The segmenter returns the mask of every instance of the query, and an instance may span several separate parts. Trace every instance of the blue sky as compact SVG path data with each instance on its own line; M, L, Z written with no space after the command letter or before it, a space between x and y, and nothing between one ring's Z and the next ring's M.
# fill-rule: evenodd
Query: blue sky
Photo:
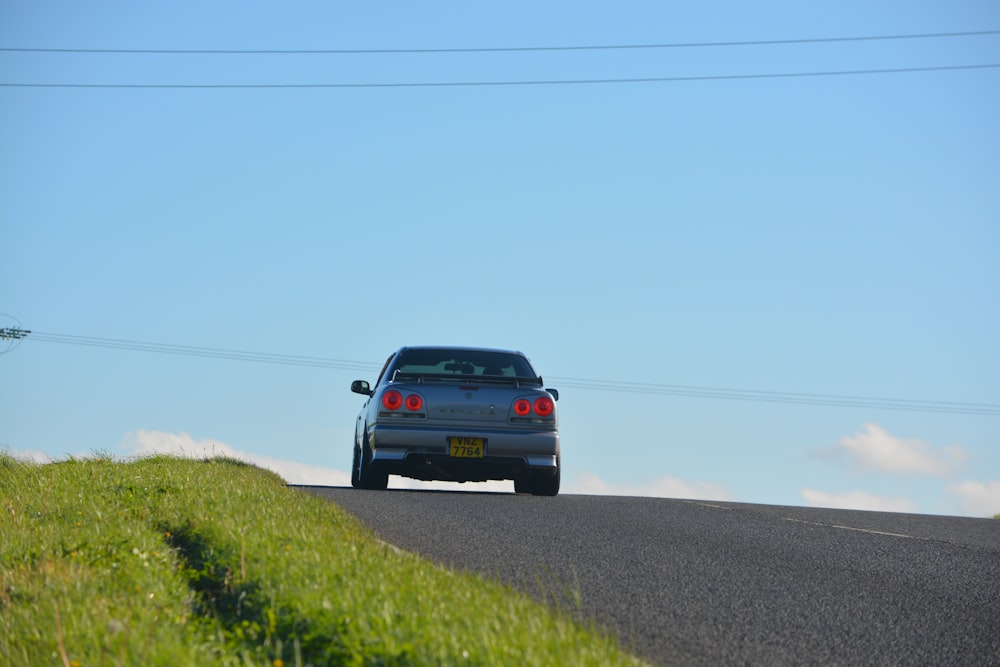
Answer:
M859 75L591 84L348 88L0 88L0 327L19 326L36 332L347 360L362 370L270 364L26 340L0 355L0 447L41 460L102 451L124 456L152 451L231 452L274 467L291 481L347 484L352 428L361 398L349 392L351 379L370 379L389 353L403 344L465 344L521 349L560 393L565 492L631 494L984 516L1000 512L1000 98L1000 69ZM1000 30L1000 7L989 2L253 3L0 2L0 49L367 50L710 43ZM390 54L180 54L0 52L0 83L125 84L352 84L670 78L1000 64L1000 34L967 37L688 48ZM874 400L852 407L622 391L621 382L779 392L990 404L989 414L887 409Z

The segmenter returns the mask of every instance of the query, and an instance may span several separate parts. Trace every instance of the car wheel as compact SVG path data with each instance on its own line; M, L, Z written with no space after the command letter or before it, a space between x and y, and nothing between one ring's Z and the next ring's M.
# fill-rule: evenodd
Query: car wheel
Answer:
M360 477L361 449L355 445L353 448L353 455L351 473L351 485L355 488L361 488Z
M514 479L515 493L522 494L528 494L542 496L557 496L560 488L561 466L558 456L555 474L546 476L529 474L519 479Z
M358 476L359 480L359 488L374 490L386 490L388 482L388 473L377 471L372 464L373 456L373 451L369 444L367 434L363 440Z

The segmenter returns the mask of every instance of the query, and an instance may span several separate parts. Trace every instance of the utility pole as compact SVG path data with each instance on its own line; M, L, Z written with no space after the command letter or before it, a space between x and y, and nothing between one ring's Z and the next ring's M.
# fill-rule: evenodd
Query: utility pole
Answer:
M0 340L21 340L31 333L31 331L18 328L0 328Z

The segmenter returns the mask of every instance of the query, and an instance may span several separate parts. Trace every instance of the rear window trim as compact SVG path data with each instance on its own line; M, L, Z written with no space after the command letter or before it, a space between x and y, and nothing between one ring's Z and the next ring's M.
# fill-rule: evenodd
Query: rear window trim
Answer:
M397 369L393 373L391 382L404 382L409 381L424 384L429 380L433 382L467 384L471 383L478 384L497 384L512 385L519 388L523 384L528 384L541 386L544 384L541 377L521 376L500 376L465 374L451 374L417 373L401 371Z

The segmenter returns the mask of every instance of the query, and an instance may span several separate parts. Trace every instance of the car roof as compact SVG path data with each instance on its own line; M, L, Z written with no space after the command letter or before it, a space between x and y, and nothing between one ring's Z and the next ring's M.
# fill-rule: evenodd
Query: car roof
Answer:
M464 351L487 352L493 352L510 354L514 354L523 357L527 358L522 352L514 350L496 348L467 346L439 345L420 345L418 346L405 346L399 349L396 353L400 353L407 350L449 350Z

